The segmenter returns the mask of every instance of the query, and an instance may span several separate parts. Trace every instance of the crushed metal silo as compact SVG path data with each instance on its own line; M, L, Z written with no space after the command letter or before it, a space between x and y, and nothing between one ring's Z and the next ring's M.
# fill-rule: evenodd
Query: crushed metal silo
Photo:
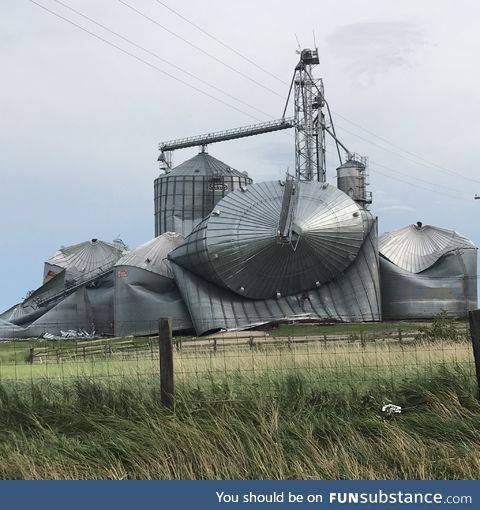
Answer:
M119 336L156 334L158 330L158 321L160 317L169 317L173 319L173 329L177 331L191 329L192 325L189 314L173 280L173 276L167 256L170 252L185 240L181 234L166 232L126 254L117 262L114 273L115 281L115 334Z
M255 324L300 316L341 321L369 321L381 319L376 224L374 217L343 192L325 183L294 181L260 183L234 191L218 203L210 215L169 256L178 287L186 303L198 334L218 328L232 329L250 327Z
M231 191L253 183L246 173L236 170L205 152L202 152L157 178L154 183L155 231L156 236L169 231L187 235L192 231L194 227L210 213L217 202Z
M27 330L24 328L7 321L0 318L0 339L6 339L27 338Z
M3 320L24 328L26 337L38 337L46 333L59 334L62 329L83 329L103 334L113 334L113 266L124 252L125 246L118 242L108 243L95 238L85 242L59 249L45 264L43 285L29 294L23 302L0 315Z
M67 281L77 281L110 270L126 250L126 246L117 241L110 243L94 238L91 240L65 247L61 247L56 253L45 262L44 269L44 283L57 275L63 270L66 272L65 277Z
M379 242L383 319L430 319L445 309L451 317L465 317L469 311L477 308L477 249L471 241L454 231L418 223L381 235Z

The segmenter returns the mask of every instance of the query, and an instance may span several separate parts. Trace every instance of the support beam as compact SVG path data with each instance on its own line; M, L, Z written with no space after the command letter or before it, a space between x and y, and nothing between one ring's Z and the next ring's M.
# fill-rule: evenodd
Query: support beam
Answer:
M223 131L210 133L187 138L185 138L159 143L159 149L162 154L166 152L190 147L207 145L208 144L247 137L272 132L287 129L294 127L295 123L293 118L283 118L281 119L272 121Z

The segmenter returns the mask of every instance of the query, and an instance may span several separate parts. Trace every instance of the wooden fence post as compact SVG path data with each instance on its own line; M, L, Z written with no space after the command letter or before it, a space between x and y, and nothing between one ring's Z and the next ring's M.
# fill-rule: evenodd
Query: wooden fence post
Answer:
M362 347L365 348L366 346L365 336L363 330L361 330L360 333L360 342Z
M480 310L475 310L469 312L470 331L472 343L474 358L477 380L477 393L480 398Z
M161 318L159 321L159 334L158 339L159 343L160 365L160 388L161 404L170 409L174 409L174 381L173 358L172 329L172 320L169 318Z

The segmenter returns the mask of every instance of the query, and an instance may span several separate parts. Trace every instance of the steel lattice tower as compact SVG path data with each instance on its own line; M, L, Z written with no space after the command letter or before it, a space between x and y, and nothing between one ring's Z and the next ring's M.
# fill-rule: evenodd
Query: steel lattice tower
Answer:
M297 179L308 181L317 180L325 183L325 140L324 133L325 119L322 109L325 104L323 92L323 84L321 79L315 80L313 76L313 68L319 63L318 50L303 49L300 54L300 60L295 69L294 84L294 108L295 130L295 162L296 170L295 174Z

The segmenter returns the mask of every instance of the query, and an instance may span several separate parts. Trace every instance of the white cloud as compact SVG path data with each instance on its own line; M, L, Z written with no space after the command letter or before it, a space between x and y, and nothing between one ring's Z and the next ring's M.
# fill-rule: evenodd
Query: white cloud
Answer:
M375 80L377 75L388 73L397 68L410 65L415 57L415 52L419 47L426 44L424 32L416 22L392 20L394 21L369 21L354 23L337 28L327 39L330 50L333 56L341 59L344 63L344 68L354 80L366 85Z

